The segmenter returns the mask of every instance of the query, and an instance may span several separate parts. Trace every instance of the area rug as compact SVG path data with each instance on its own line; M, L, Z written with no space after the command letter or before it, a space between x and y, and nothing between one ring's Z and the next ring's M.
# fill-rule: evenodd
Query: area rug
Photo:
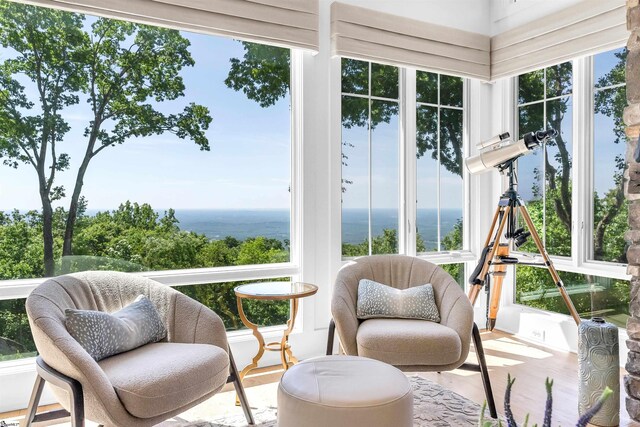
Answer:
M409 378L414 391L414 427L477 427L481 406L433 382L417 376L413 376ZM180 427L241 427L248 426L245 419L241 414L222 418L218 418L212 421L198 421L184 424ZM277 427L276 419L277 415L275 406L253 411L257 427Z

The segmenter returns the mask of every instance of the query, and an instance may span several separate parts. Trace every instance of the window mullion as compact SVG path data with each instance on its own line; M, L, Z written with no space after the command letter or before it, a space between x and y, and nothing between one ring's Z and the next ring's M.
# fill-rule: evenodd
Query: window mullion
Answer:
M572 242L573 266L581 266L592 253L591 240L592 231L591 218L593 199L593 159L592 94L592 57L587 57L574 60L573 75L574 79L573 102L573 133L574 137L572 179L573 184L572 201L573 205L572 214Z
M401 186L401 216L405 215L401 223L399 233L401 246L407 255L416 256L417 224L417 162L416 149L417 139L417 114L416 69L405 69L402 74L401 87L401 118L402 122L400 146L401 154L400 176Z
M372 106L371 93L372 95L371 86L371 70L372 66L370 62L368 65L368 101L367 99L368 107L368 254L372 256L372 242L373 238L372 229L372 174L372 119L371 114Z
M441 139L441 76L442 75L438 74L437 87L438 104L437 111L437 155L436 188L437 223L437 248L438 252L442 251L441 242L441 180L441 161L440 157L441 151L440 149Z

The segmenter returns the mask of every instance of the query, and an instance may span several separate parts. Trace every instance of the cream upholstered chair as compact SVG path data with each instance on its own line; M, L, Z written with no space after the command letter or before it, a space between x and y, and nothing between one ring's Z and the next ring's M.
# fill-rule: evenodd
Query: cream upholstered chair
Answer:
M48 279L34 290L27 299L26 307L33 336L39 355L37 362L37 377L25 421L26 425L60 415L71 416L72 426L83 426L85 418L107 426L152 426L176 415L216 394L228 382L233 382L240 398L247 421L253 425L253 418L229 348L223 322L215 313L203 305L173 289L137 275L113 272L83 272ZM146 345L96 362L67 331L64 321L66 308L114 312L133 302L139 294L147 296L154 304L167 330L167 337L163 341ZM56 397L67 412L36 414L38 404L45 381L50 383Z
M441 267L422 259L399 255L375 255L354 259L341 268L335 281L331 304L332 320L330 324L327 356L333 352L333 332L337 329L341 346L345 354L362 356L386 362L404 371L445 371L459 368L477 371L481 373L491 416L496 419L497 415L479 332L473 321L473 308L458 283ZM435 299L441 318L440 324L424 320L379 318L359 320L356 315L358 288L360 279L369 279L399 289L404 289L429 283L433 286ZM473 339L479 364L475 365L465 363Z

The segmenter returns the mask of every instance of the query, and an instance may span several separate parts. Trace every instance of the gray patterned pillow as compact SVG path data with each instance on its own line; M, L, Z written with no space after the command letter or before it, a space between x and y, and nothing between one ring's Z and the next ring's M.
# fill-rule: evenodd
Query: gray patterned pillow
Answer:
M436 304L432 284L427 284L401 290L366 279L361 279L358 286L357 307L357 315L358 319L381 318L396 318L419 319L436 322L440 322L440 315Z
M166 336L166 329L153 303L144 295L140 295L135 301L116 312L110 314L105 312L87 310L65 309L65 325L68 331L89 354L97 361L116 354L131 350L151 342L157 342Z

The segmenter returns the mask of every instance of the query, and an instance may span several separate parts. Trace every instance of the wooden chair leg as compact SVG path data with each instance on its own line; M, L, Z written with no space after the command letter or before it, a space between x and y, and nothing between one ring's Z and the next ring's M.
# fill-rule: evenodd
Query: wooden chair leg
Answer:
M333 319L331 319L330 322L328 330L328 336L326 354L328 356L333 354L334 341L335 331L335 323Z
M491 417L495 419L497 418L497 413L493 394L489 376L482 342L478 327L474 322L472 333L474 345L477 357L486 397Z
M227 382L233 382L236 392L248 424L253 426L255 423L250 406L247 399L244 388L240 379L238 371L232 354L229 348L230 368L230 374Z
M37 410L45 383L42 377L37 374L33 389L23 424L23 427L31 427L37 412Z
M72 427L84 427L84 405L82 388L79 382L57 371L45 363L41 357L36 358L36 369L37 375L36 379L23 425L28 427L41 422L46 422L70 417ZM45 382L49 382L65 390L69 393L71 405L71 413L63 409L39 413L37 411Z

